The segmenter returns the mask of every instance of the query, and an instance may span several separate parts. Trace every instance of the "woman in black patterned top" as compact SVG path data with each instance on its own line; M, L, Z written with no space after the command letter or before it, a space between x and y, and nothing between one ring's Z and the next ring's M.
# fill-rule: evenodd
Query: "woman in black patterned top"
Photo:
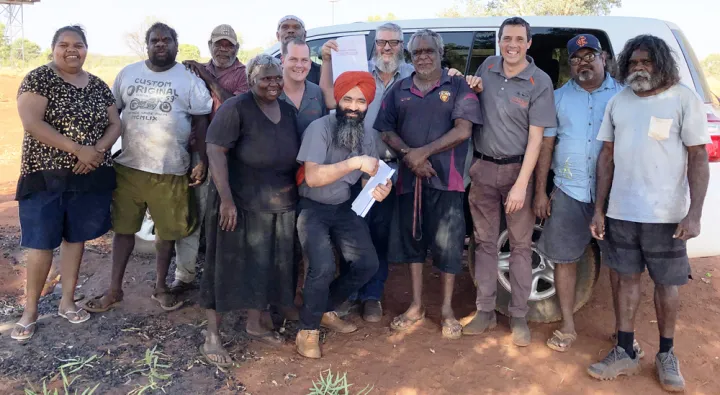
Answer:
M60 268L63 292L58 314L72 323L83 323L91 316L74 303L74 292L85 242L105 234L110 228L110 205L115 182L115 175L109 150L121 134L120 119L111 90L102 80L84 71L82 67L87 53L87 41L83 30L75 25L58 29L52 40L52 62L28 73L22 83L18 93L18 109L25 133L23 143L21 173L17 187L16 198L19 202L19 213L22 232L21 246L28 248L26 303L24 313L10 336L17 340L27 340L35 334L39 296L52 263L53 249L60 247Z

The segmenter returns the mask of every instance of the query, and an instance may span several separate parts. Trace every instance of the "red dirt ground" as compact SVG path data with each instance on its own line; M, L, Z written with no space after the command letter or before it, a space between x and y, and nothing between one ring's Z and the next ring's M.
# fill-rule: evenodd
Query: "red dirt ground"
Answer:
M58 300L41 303L48 317L41 320L37 335L25 346L9 339L10 325L0 325L0 393L21 393L28 380L37 385L61 363L57 359L98 354L98 363L79 372L83 377L75 384L82 388L100 383L99 394L126 394L138 383L137 374L127 376L135 359L143 357L145 350L156 345L171 359L172 384L165 390L170 394L305 394L323 370L346 373L356 392L368 385L375 387L372 393L407 395L432 394L663 394L655 378L654 357L659 345L649 279L643 281L643 302L637 318L636 334L646 353L640 376L599 383L585 373L586 366L605 356L611 346L608 337L614 326L607 272L603 270L592 299L576 316L579 338L570 351L562 354L551 351L543 344L557 325L531 324L533 343L524 349L512 346L506 319L501 319L498 328L484 336L451 341L441 340L439 325L440 281L437 272L426 270L427 320L410 334L393 335L387 327L392 316L403 311L410 301L408 276L403 267L391 267L384 304L386 312L382 323L368 324L353 316L361 330L351 335L327 334L323 346L324 358L312 361L296 355L291 341L277 350L249 340L242 335L242 314L233 315L224 323L223 334L238 365L225 373L201 364L197 354L205 314L198 308L196 292L190 296L189 306L173 313L163 313L150 298L155 269L151 256L137 255L132 258L125 279L125 301L112 312L94 316L88 323L76 327L54 316ZM720 258L692 260L694 281L682 289L676 348L687 383L687 393L707 395L720 393L720 273L717 269ZM18 247L19 231L13 185L17 179L21 131L14 100L19 78L0 77L0 250L0 322L13 324L22 305L25 270L24 251ZM110 235L89 243L81 271L80 292L90 296L103 289L110 274ZM455 299L456 314L465 315L474 310L474 289L468 273L458 277Z

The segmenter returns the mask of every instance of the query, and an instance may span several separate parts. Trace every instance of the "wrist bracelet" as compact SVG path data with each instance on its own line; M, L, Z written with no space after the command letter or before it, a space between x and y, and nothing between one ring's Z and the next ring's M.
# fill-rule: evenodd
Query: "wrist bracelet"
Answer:
M75 155L85 146L81 145L80 145L78 149L76 149L73 153L72 151L72 155Z

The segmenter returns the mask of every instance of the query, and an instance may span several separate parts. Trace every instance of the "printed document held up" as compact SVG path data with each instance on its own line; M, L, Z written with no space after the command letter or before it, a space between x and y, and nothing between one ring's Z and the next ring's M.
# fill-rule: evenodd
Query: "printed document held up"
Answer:
M336 40L338 45L338 51L333 51L332 55L333 83L341 73L348 71L368 71L368 60L365 35L359 36L348 36L340 37Z

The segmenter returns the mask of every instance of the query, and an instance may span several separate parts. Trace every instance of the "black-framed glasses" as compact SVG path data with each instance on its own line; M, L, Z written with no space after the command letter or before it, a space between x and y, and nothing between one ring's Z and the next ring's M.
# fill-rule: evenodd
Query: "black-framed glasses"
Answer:
M569 61L571 65L576 66L580 64L582 60L583 61L589 64L590 63L594 62L597 57L600 54L594 53L596 52L591 52L581 57L577 56L572 57Z
M418 57L423 55L432 56L436 54L437 52L435 49L431 48L422 48L424 49L419 49L413 50L411 54L412 54L413 57Z
M385 40L377 39L379 40L375 40L376 45L379 47L384 48L388 43L392 48L396 47L404 41L400 40Z

